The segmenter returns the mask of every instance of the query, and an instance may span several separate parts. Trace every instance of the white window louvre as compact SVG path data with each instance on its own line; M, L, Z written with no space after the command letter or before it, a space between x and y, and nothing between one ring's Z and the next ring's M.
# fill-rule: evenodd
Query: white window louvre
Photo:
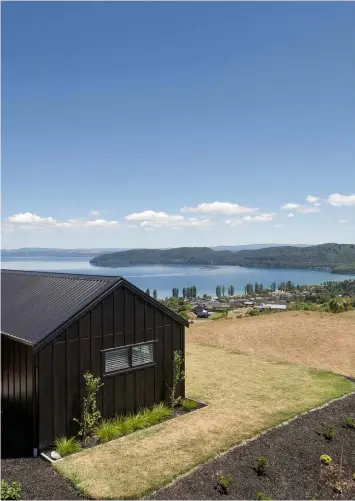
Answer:
M153 354L153 345L152 343L150 344L146 344L132 347L132 367L151 363L154 361Z
M129 353L128 348L121 348L114 350L110 350L105 353L105 373L112 372L127 369L129 368Z

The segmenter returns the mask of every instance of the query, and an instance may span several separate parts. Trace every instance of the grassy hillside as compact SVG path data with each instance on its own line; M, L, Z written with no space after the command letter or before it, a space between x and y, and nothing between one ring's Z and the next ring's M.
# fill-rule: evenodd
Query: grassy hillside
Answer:
M327 269L347 273L355 273L355 244L343 244L329 243L316 246L304 247L283 246L253 250L243 250L238 252L224 251L215 251L207 247L184 247L166 250L150 249L135 249L127 251L101 254L92 259L90 263L97 266L118 267L122 266L163 264L170 265L232 265L256 268L294 268Z

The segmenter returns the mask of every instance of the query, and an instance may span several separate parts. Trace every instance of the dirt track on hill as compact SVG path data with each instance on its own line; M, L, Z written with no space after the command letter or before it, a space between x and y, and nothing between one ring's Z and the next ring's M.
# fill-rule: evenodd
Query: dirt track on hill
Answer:
M239 352L254 355L272 360L277 360L300 364L332 371L339 374L355 377L355 315L351 312L340 314L335 314L299 311L290 311L255 317L223 319L201 323L192 324L187 335L187 341L203 344L219 346Z

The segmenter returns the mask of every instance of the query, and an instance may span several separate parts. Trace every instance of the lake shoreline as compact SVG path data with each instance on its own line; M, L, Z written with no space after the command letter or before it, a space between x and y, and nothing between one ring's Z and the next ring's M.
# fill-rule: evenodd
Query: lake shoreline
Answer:
M180 294L184 288L195 286L200 297L205 294L214 297L216 293L216 287L225 285L227 291L232 284L237 295L243 294L245 286L249 283L255 284L256 281L265 288L269 288L273 282L279 283L290 281L297 285L317 285L329 281L341 281L355 278L353 275L337 274L318 270L302 269L290 269L248 268L235 265L231 266L225 265L170 265L128 266L115 268L94 266L85 258L80 259L74 258L70 260L60 258L56 259L22 259L2 260L1 268L6 269L36 271L45 271L55 273L68 273L92 275L121 276L128 280L143 291L149 289L151 294L156 289L159 300L172 296L172 288L178 288Z
M216 269L226 267L235 267L233 268L252 270L250 269L263 270L295 270L319 272L325 272L333 274L342 275L350 275L355 277L355 272L338 271L334 271L329 267L290 267L252 267L236 265L223 264L217 265L213 265L184 263L180 264L176 263L121 263L118 265L108 265L101 263L93 263L89 261L90 267L106 268L113 269L131 267L155 267L153 266L162 267L166 266L169 267L182 267L180 266L195 268L197 267L203 269Z

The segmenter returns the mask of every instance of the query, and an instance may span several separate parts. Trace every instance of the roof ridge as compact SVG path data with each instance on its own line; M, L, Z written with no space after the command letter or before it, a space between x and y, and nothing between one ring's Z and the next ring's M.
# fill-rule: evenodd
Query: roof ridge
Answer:
M1 269L1 274L25 275L32 276L38 276L60 278L79 280L110 282L120 281L123 278L120 276L112 275L102 275L82 273L55 272L45 271L30 270L10 269Z

